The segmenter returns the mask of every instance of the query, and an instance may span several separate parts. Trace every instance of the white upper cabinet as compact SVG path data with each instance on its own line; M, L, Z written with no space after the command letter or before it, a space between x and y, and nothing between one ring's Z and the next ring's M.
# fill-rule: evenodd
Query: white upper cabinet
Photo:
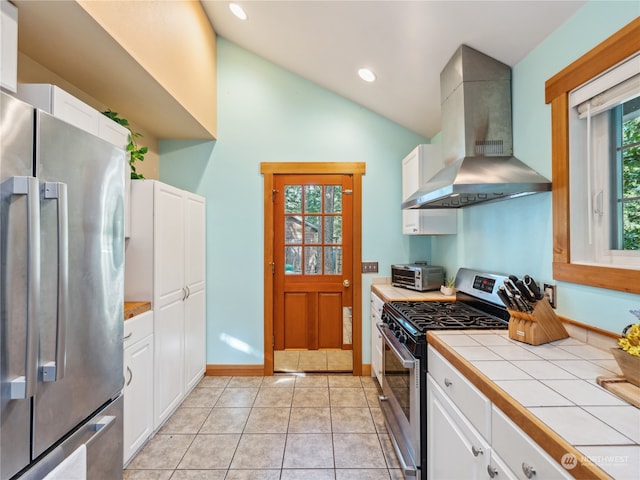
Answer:
M0 0L0 86L6 90L16 93L17 83L17 66L18 44L18 12L17 8L6 0Z
M423 144L418 146L402 160L402 198L403 202L416 192L421 186L443 167L440 144ZM431 210L403 210L403 234L414 235L432 235L453 234L457 233L457 209L433 209Z

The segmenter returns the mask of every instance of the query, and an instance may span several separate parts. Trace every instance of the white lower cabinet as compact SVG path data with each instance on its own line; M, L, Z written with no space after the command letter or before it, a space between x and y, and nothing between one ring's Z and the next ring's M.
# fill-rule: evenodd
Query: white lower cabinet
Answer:
M551 457L521 429L506 416L501 410L494 406L492 413L492 445L504 461L507 467L511 469L516 478L525 480L532 479L570 479L574 478L567 471Z
M124 355L123 372L125 384L124 389L123 455L124 466L133 456L143 446L154 430L153 417L153 352L154 348L153 337L153 311L148 311L125 321L124 330Z
M473 426L451 400L435 382L432 377L428 375L427 384L428 393L427 406L428 425L427 430L427 443L428 447L427 458L428 479L433 480L481 479L487 477L491 451L490 445Z
M429 480L486 479L518 479L522 480L569 479L574 478L512 421L440 354L430 347L428 353L427 400L427 471Z
M383 341L382 337L376 326L377 323L381 322L382 310L384 303L385 302L372 292L371 294L370 316L371 322L371 336L372 340L371 349L371 358L372 376L375 376L382 387L382 367L383 355L382 357Z

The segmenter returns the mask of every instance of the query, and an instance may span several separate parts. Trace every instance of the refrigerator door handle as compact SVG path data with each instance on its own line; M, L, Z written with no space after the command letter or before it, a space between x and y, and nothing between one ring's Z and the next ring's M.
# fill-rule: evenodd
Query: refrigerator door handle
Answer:
M39 203L39 184L37 178L28 176L17 176L10 179L10 190L13 195L27 195L27 301L26 326L25 374L10 381L10 399L26 399L34 396L36 390L37 376L37 342L38 338L37 329L37 306L40 300L40 214Z
M48 362L42 366L42 378L44 382L51 382L58 381L64 378L66 367L66 336L68 293L68 286L69 280L68 273L69 257L68 252L69 248L68 205L67 184L58 182L45 182L43 198L57 201L57 224L58 246L58 276L57 283L58 287L56 339L55 362Z
M116 420L116 416L108 415L97 418L95 423L90 428L96 432L89 439L85 444L87 448L93 443L95 442L104 434L114 425Z

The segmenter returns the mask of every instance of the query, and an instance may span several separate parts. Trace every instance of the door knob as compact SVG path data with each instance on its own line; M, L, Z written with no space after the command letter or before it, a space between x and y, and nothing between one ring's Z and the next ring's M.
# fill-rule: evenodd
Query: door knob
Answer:
M350 281L347 279L346 278L343 282L343 286L345 287L349 287L350 285Z

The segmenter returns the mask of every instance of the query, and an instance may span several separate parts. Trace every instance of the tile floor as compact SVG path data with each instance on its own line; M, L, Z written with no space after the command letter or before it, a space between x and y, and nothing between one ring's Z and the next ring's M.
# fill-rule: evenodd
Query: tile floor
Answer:
M281 351L274 351L274 372L352 372L352 358L353 352L350 350L285 350Z
M124 472L124 480L403 480L403 476L387 433L377 399L379 386L372 378L341 375L298 374L267 377L205 377L161 429L132 461Z

